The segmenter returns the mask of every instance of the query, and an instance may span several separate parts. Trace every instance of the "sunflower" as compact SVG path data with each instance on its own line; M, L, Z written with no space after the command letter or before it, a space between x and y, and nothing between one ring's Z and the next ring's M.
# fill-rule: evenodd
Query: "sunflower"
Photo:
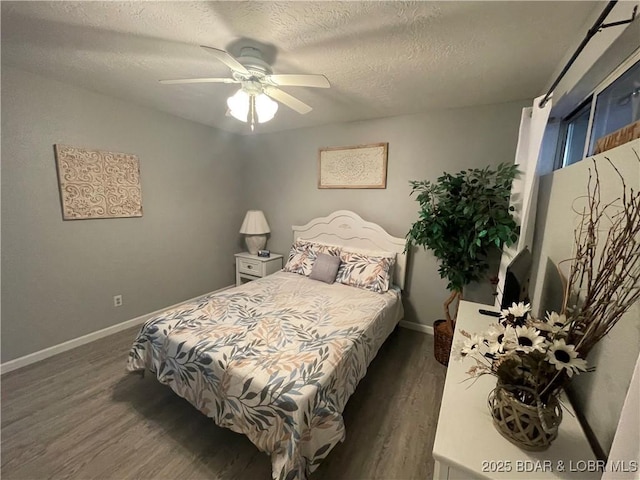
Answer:
M508 309L511 314L518 318L520 317L524 317L531 311L531 307L530 304L525 304L521 302L517 304L514 302L510 308Z
M458 341L453 345L453 347L450 355L452 360L458 361L462 361L467 355L467 353L463 353L464 346L464 342Z
M508 308L501 311L501 317L503 320L502 324L506 326L506 324L510 324L514 326L523 326L525 323L527 314L531 311L530 304L524 304L523 302L517 303L514 302L511 307Z
M479 351L480 344L482 343L482 338L475 334L464 340L464 342L460 351L462 356L465 356L475 352Z
M529 326L519 326L515 328L515 336L516 350L527 353L536 350L542 351L545 341L545 337L541 335L539 330Z
M471 335L463 331L463 335L466 334L464 341L457 341L453 347L451 351L451 358L454 360L461 361L468 356L475 353L478 353L480 348L481 343L483 343L484 339L476 334Z
M546 324L550 329L554 333L563 332L567 332L571 326L571 322L567 320L566 315L553 312L547 312L546 320Z
M586 371L587 363L585 359L578 358L574 345L567 344L563 338L559 340L554 340L547 352L547 358L549 363L553 364L558 371L565 369L570 378L575 373L579 373L579 371Z
M486 335L484 342L491 354L502 354L514 348L514 341L513 328L509 326L505 328L500 325L493 324L490 328Z

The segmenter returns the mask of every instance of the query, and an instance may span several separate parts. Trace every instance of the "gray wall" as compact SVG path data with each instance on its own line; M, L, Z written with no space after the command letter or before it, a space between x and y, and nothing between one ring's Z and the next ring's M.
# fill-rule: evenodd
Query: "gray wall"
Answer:
M233 253L239 250L237 231L245 210L242 182L242 158L237 147L238 138L211 128L30 74L2 65L2 362L7 361L112 325L233 283L234 278ZM144 216L140 218L62 221L53 149L56 143L136 154L140 161ZM123 294L124 306L114 309L112 296Z
M495 165L501 162L513 162L517 140L521 109L531 101L438 111L422 114L331 125L271 134L247 136L243 145L252 164L246 178L246 192L253 208L263 209L273 231L267 247L276 252L287 253L292 241L291 225L305 223L316 216L323 216L337 209L353 210L365 219L380 224L392 235L404 237L417 217L418 203L410 195L409 180L435 179L445 171L453 173L465 168ZM319 147L367 144L389 142L387 189L317 189L318 151ZM405 302L405 319L429 325L435 320L443 317L442 304L447 297L446 282L438 276L436 260L430 252L415 249L410 257ZM469 292L469 297L493 303L490 287L486 285Z
M444 172L513 161L520 111L529 101L343 124L272 134L239 137L3 65L2 140L2 363L233 283L233 253L241 249L237 228L247 208L263 208L273 230L269 248L286 254L291 244L291 226L338 209L351 209L380 224L394 235L404 236L417 216L417 202L409 196L411 179L435 178ZM140 218L72 221L62 221L53 149L55 143L137 154L140 159L144 217ZM318 147L382 142L389 142L388 184L386 190L320 190L316 188ZM428 252L417 250L411 254L405 318L425 324L442 317L441 305L446 295L446 282L438 277L436 259ZM469 298L490 303L490 288L487 284L469 288ZM124 306L114 309L111 297L123 294Z
M640 305L636 304L590 354L587 360L590 366L596 366L596 372L579 375L572 383L573 391L577 409L583 413L605 452L609 451L640 348ZM533 252L534 264L532 282L534 286L532 304L543 313L554 301L553 296L557 296L559 288L548 287L553 280L554 265L573 256L573 232L579 218L572 209L576 199L587 194L588 169L593 167L592 159L587 159L548 175L541 177ZM619 197L621 190L620 180L604 158L610 158L623 175L628 187L637 192L640 188L640 165L632 149L640 153L640 141L636 141L593 157L597 161L601 185L601 201L603 205ZM560 267L567 277L569 264L565 263Z

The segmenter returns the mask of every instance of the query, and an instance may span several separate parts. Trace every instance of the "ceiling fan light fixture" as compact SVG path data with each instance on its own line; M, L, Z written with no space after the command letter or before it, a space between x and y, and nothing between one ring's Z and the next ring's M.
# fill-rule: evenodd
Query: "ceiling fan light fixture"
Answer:
M202 45L202 48L228 67L231 71L231 77L215 77L159 80L164 84L225 83L241 84L241 88L233 95L227 99L228 110L227 114L242 122L250 124L252 132L256 123L264 123L273 119L278 110L280 103L300 114L308 114L313 108L285 91L279 89L280 86L295 87L330 88L330 82L324 75L316 74L281 74L273 75L270 66L262 56L259 49L249 46L245 47L237 58L223 50Z
M246 123L248 120L249 111L250 107L250 98L249 94L242 89L239 89L235 94L227 99L227 105L229 109L231 115L238 120Z
M261 93L255 97L255 108L257 116L258 123L264 123L269 121L273 119L278 109L278 103L270 98L266 94Z
M227 104L231 116L245 123L249 122L253 125L257 119L257 123L264 123L273 119L278 109L278 103L263 93L256 94L252 93L248 93L245 89L241 88L232 96L227 99Z

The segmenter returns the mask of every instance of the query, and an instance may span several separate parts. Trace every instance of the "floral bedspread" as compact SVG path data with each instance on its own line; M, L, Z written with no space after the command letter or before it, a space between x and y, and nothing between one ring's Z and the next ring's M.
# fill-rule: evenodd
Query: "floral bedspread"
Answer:
M382 294L339 284L328 285L297 274L280 272L226 291L202 297L195 301L164 312L146 322L137 337L129 354L128 371L149 370L218 425L246 435L260 449L271 454L274 479L303 479L318 466L336 444L345 438L342 411L377 351L403 315L399 292L394 289Z

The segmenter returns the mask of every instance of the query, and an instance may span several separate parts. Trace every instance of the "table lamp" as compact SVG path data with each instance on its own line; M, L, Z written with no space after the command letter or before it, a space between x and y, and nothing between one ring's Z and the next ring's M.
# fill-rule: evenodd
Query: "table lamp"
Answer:
M246 214L240 230L240 233L245 235L245 240L248 251L253 255L257 254L258 250L264 249L267 238L266 234L270 232L270 228L262 211L258 210L249 210Z

